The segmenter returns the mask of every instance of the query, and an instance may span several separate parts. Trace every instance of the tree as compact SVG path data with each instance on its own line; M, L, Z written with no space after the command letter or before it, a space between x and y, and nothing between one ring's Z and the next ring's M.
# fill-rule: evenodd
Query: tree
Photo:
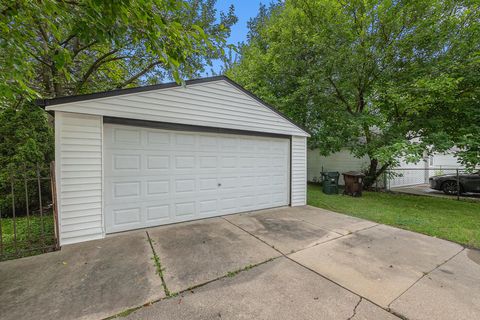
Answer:
M2 16L0 23L2 34L0 38L1 61L0 92L2 97L11 97L17 94L34 93L47 98L130 86L160 81L167 76L179 81L184 77L196 76L212 59L222 58L230 28L236 21L232 7L228 13L221 13L218 23L213 0L143 0L139 1L125 0L108 1L98 0L82 0L70 1L48 0L37 1L21 0L6 0L0 6Z
M215 0L108 0L75 0L71 1L55 0L32 1L28 0L5 0L0 5L0 119L4 135L0 140L0 150L18 150L29 145L31 158L39 160L37 150L43 151L43 160L50 160L53 148L44 146L46 140L36 139L38 130L52 133L45 128L39 128L38 124L48 125L45 113L40 121L38 112L33 111L32 100L36 98L49 98L156 83L171 77L180 83L183 78L196 76L214 59L223 58L230 27L236 22L233 7L226 13L220 13L220 18L216 17ZM18 164L17 154L9 152L1 154L0 163ZM20 131L30 138L28 145L16 139ZM20 126L14 131L5 130L13 123ZM12 119L23 119L19 123ZM18 145L10 145L16 141Z
M447 130L446 124L453 110L464 112L459 105L468 105L473 123L478 117L478 89L473 89L478 81L478 74L471 72L470 86L460 75L480 47L478 27L480 11L475 1L431 0L409 1L373 0L339 1L335 0L293 0L277 4L260 14L253 22L248 43L241 47L241 59L229 71L229 75L309 129L313 135L308 144L312 148L319 148L324 155L347 148L357 157L368 156L370 161L365 182L368 187L390 166L395 165L401 155L411 162L420 159L424 151L446 150L454 145L466 146L476 138L478 151L478 135L462 145L460 140L467 134L474 134L474 126L465 126L460 121L448 127L459 125L463 130ZM437 92L455 92L463 85L472 89L465 96L441 94ZM452 61L456 66L446 68ZM427 96L434 98L426 102Z

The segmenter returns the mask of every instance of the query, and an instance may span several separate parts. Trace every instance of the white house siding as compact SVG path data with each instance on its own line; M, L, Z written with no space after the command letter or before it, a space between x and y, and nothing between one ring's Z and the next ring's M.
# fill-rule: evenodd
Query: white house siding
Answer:
M309 136L304 131L270 109L231 84L224 80L195 84L191 84L184 87L175 87L134 93L69 103L58 105L48 106L46 110L56 110L125 118L174 123L252 131L304 136Z
M429 158L429 167L437 168L441 169L442 168L463 168L463 166L455 156L452 151L451 153L444 153L446 154L439 153L435 154Z
M300 206L306 204L306 192L307 170L307 156L306 137L300 136L292 136L292 150L291 173L292 177L291 188L291 206Z
M63 112L55 112L56 167L57 185L57 194L59 213L60 245L64 245L103 237L102 196L102 128L103 124L102 117Z
M399 187L423 184L427 184L429 177L443 174L456 173L455 168L462 168L462 166L452 152L450 153L436 153L430 156L425 156L425 158L415 163L407 163L404 159L400 159L399 170L394 170L396 176L389 180L389 187Z
M313 181L316 179L320 179L322 170L326 172L329 171L338 171L340 174L339 184L343 185L344 183L341 173L349 171L360 171L368 166L368 157L358 158L354 157L348 150L342 150L327 156L321 156L318 149L311 150L309 149L307 153L308 157L307 163L308 181Z
M449 173L448 169L457 168L462 167L452 152L443 154L438 153L420 160L416 163L407 163L404 158L399 158L399 165L393 171L395 175L390 178L387 183L387 187L401 187L428 183L428 178L435 175ZM356 158L347 149L327 156L321 156L318 149L307 151L308 158L307 163L308 181L313 181L320 178L322 171L337 171L340 173L353 170L358 171L367 168L369 161L368 157ZM344 184L343 177L344 176L340 175L339 184ZM383 182L379 181L380 185Z

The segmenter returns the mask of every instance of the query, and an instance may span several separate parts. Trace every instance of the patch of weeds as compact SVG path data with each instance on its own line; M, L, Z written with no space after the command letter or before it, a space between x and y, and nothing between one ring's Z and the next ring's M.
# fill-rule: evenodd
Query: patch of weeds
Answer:
M272 260L268 260L266 261L256 265L251 265L253 264L248 265L243 268L239 269L235 271L230 271L227 273L227 277L233 277L240 273L240 272L247 271L257 266L266 262L271 261Z
M147 231L147 236L153 255L152 259L156 268L156 272L159 276L161 278L162 286L167 297L171 297L172 295L168 288L164 279L164 273L162 273L166 270L162 267L159 256L156 253L153 247L153 243L148 233Z
M233 277L239 273L240 271L238 270L236 271L232 271L234 272L229 271L227 274L227 277Z
M104 320L108 320L120 318L126 317L137 310L141 308L142 307L133 307L135 308L128 309L121 312L117 314L110 317L104 319Z

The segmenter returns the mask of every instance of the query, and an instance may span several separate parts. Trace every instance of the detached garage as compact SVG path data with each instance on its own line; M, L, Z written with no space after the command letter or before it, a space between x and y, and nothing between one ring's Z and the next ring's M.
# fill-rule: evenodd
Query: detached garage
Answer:
M55 115L56 168L60 239L61 245L101 238L110 233L242 212L289 205L297 206L306 204L306 140L308 133L254 95L224 76L187 81L184 87L173 83L61 98L42 101L42 105Z

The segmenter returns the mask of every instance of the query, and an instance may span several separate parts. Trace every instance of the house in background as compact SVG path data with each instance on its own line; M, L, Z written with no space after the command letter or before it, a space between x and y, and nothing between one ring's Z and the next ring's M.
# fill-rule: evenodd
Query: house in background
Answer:
M453 153L453 152L443 154L439 153L428 156L416 163L408 163L400 158L400 165L394 168L395 175L390 178L388 182L388 187L395 187L420 184L428 183L428 178L435 175L452 172L459 168L463 167ZM365 171L369 164L368 157L357 158L345 149L327 156L321 156L318 149L312 150L308 149L307 154L307 179L311 182L319 181L321 176L321 172L334 171L342 172L353 171ZM344 183L342 174L338 184L343 185Z

